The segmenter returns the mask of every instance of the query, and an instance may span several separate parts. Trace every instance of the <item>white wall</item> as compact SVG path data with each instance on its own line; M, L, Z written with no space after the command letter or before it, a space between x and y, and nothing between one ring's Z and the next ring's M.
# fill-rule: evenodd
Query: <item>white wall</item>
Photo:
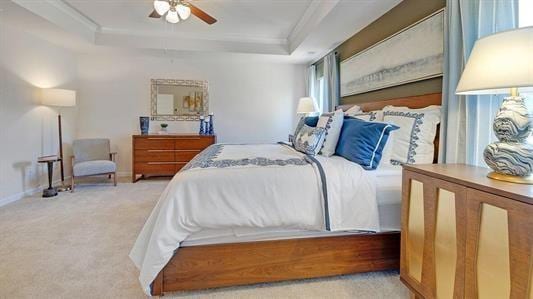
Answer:
M156 78L209 80L209 110L215 113L215 128L219 142L244 143L275 142L285 140L292 129L295 119L296 102L304 93L304 66L296 65L264 62L247 56L223 58L219 56L210 58L205 55L190 57L160 57L124 53L116 54L83 55L79 57L78 69L79 79L78 97L79 101L78 137L107 137L111 139L112 145L119 153L118 161L119 173L131 173L131 135L139 132L139 116L150 116L150 79ZM198 122L169 122L169 132L198 132ZM158 130L158 123L151 122L151 130Z
M58 154L57 119L57 110L39 105L38 92L40 88L62 88L75 89L77 73L76 64L76 56L72 53L22 31L0 23L0 187L0 206L35 190L38 186L47 182L44 166L36 164L37 156ZM63 129L64 143L69 144L73 140L76 129L75 123L76 108L63 109ZM58 167L55 172L57 178L59 174ZM68 145L65 156L69 155ZM66 164L67 172L70 167Z

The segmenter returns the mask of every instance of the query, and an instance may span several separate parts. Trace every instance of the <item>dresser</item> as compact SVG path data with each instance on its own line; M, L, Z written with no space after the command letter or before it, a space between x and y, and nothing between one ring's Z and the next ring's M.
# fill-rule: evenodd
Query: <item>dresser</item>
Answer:
M488 169L458 164L432 164L434 165L404 166L403 171L401 252L400 278L416 298L533 298L532 288L533 214L533 186L507 183L487 178Z
M151 175L173 175L176 173L194 157L203 150L216 142L216 136L212 135L184 134L168 134L164 135L132 135L132 181L137 182L138 176L145 177Z

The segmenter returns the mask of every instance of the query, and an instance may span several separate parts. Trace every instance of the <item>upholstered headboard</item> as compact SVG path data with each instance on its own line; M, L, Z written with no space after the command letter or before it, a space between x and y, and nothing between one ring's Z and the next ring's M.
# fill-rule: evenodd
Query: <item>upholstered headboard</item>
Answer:
M360 106L363 111L380 110L389 105L406 107L414 109L423 108L432 105L441 105L442 101L442 93L434 93L425 95L390 99L385 100L365 102L354 104L339 105L337 108L346 111L353 106L356 105ZM440 138L439 139L440 126L438 126L434 143L434 163L437 163L438 159L438 154Z

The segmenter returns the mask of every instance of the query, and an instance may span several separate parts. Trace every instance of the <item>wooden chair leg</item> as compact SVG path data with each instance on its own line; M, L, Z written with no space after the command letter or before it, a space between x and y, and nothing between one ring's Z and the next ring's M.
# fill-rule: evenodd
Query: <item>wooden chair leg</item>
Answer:
M117 176L116 172L113 174L114 186L117 186Z
M71 178L71 193L74 193L75 185L74 175L72 173Z

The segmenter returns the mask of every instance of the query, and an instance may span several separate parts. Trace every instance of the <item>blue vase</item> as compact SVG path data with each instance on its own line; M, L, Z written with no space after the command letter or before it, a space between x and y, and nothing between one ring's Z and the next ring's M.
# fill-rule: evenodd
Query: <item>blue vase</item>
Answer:
M199 135L203 135L205 134L204 123L205 123L204 118L203 116L200 116L200 122L199 131Z
M140 120L140 126L141 134L144 135L148 134L149 132L149 117L146 117L144 116L139 118Z
M208 135L214 135L214 129L213 120L214 116L213 113L210 113L209 116L209 122Z

